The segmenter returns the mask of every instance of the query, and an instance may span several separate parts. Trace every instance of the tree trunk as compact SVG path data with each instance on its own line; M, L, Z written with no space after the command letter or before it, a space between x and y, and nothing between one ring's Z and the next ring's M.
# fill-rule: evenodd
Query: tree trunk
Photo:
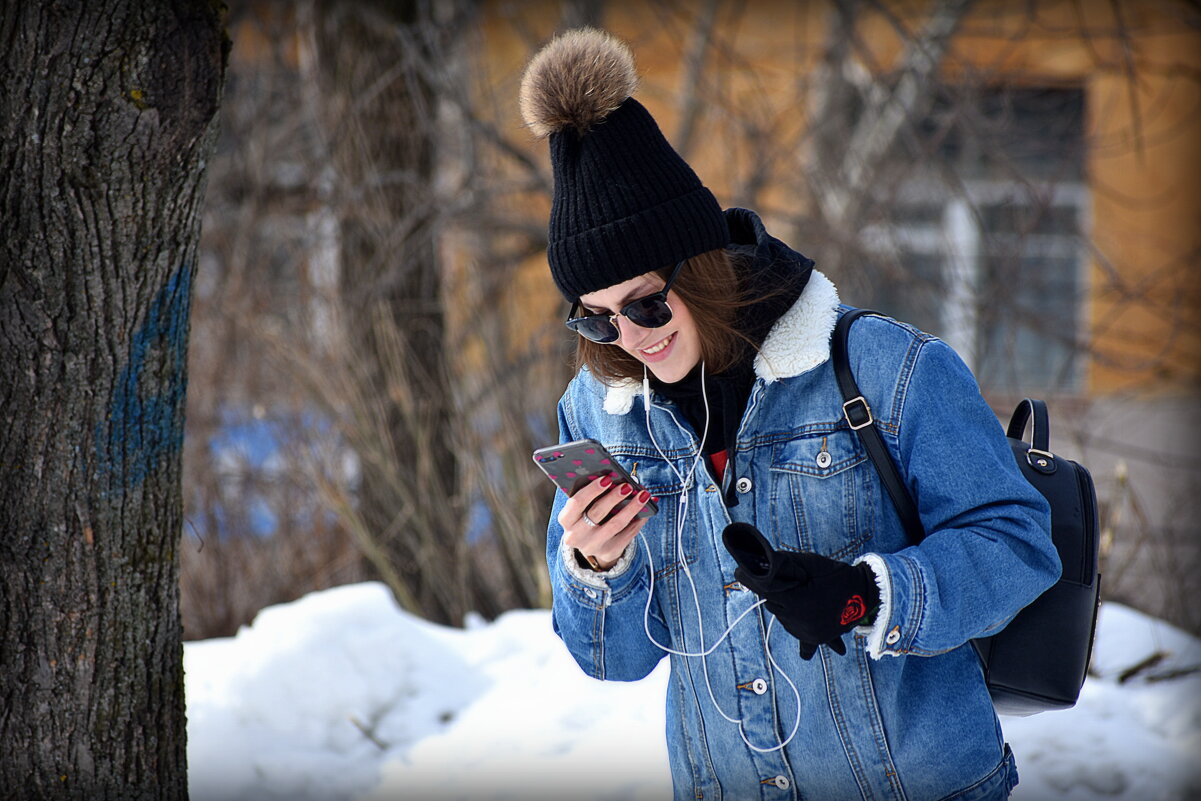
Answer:
M0 230L0 625L0 793L4 798L171 799L187 797L184 705L177 548L183 523L180 478L190 301L207 159L212 150L228 45L216 3L180 0L62 0L58 2L6 2L0 11Z
M435 87L448 28L431 5L415 0L323 0L316 4L315 31L325 121L339 192L340 282L348 349L350 441L360 458L361 478L357 493L358 531L364 551L403 607L440 622L459 624L472 606L464 576L466 560L454 427L453 400L446 358L441 272L437 249L439 214L435 188L439 123Z

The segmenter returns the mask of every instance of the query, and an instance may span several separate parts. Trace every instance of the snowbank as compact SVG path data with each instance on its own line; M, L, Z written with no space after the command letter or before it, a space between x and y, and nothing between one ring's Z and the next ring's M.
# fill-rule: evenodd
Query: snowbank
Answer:
M656 799L671 797L663 730L667 662L641 683L595 682L581 673L553 633L547 611L512 611L490 624L475 621L462 630L433 625L398 610L384 585L369 583L336 588L265 610L235 637L186 644L190 784L192 801L263 799L386 801L401 799ZM1201 646L1201 641L1123 606L1107 603L1102 610L1094 661L1097 677L1087 681L1080 704L1072 710L1001 721L1018 760L1021 779L1014 801L1111 799L1115 801L1166 801L1201 797ZM1154 663L1123 681L1123 672L1150 659Z

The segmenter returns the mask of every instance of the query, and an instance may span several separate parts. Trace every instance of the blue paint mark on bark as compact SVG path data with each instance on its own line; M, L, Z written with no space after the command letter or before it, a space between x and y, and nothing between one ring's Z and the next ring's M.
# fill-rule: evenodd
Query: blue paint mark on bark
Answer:
M175 453L182 447L186 390L186 365L192 270L185 265L169 279L152 301L146 319L130 340L128 359L117 380L106 417L97 424L95 434L98 471L111 492L133 489L157 470L163 458Z

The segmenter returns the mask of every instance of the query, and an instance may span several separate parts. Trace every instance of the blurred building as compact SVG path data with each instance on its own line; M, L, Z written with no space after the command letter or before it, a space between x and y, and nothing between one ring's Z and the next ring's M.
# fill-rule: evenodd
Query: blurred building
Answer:
M1102 494L1103 518L1111 537L1106 583L1111 593L1164 614L1181 585L1197 587L1201 441L1195 425L1201 375L1201 12L1183 2L891 2L882 4L803 2L652 2L611 0L603 3L487 3L479 57L499 129L520 144L516 92L524 62L556 30L582 22L599 25L630 42L643 81L637 95L723 204L752 207L765 216L770 229L830 271L846 303L880 309L944 337L968 360L997 412L1005 418L1024 394L1051 402L1054 448L1090 467ZM858 167L870 170L854 215L840 220L832 202ZM887 117L908 103L914 114L892 132ZM536 161L546 164L545 145L526 140ZM890 139L884 156L871 151L876 134ZM943 41L933 29L949 21L954 31ZM1173 613L1196 630L1201 616ZM544 260L534 257L528 270L545 275ZM536 196L525 207L546 214Z

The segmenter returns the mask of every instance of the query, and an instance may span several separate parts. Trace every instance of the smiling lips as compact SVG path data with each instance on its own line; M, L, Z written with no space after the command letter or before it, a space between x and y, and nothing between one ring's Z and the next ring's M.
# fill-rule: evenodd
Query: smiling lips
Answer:
M677 334L675 332L651 347L646 349L640 349L639 352L648 361L657 361L665 357L674 341Z

